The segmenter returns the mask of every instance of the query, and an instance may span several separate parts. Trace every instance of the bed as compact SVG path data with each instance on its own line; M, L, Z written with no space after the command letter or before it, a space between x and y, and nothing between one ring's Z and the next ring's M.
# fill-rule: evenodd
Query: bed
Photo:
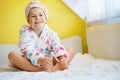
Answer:
M89 54L88 53L82 54L82 49L81 45L78 45L78 43L81 44L81 40L80 37L76 36L62 40L62 44L69 47L69 46L73 45L72 48L77 49L76 52L75 56L70 64L66 70L62 71L58 71L50 73L48 72L31 72L21 71L10 66L9 67L8 61L6 57L1 58L0 66L0 80L120 80L120 61L118 60L108 60L96 58ZM17 49L16 45L6 45L2 44L1 46L0 44L0 51L4 52L6 52L6 56L8 51L12 48L18 50L18 47ZM5 49L2 49L4 48L6 47L6 48L5 51L3 51ZM70 42L74 42L74 44L72 43ZM10 46L11 48L9 48ZM0 56L1 57L1 53ZM5 60L6 58L6 62Z

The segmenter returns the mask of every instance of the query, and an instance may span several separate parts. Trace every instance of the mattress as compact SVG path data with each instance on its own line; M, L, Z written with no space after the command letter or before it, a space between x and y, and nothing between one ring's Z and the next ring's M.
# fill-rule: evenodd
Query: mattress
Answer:
M77 53L70 64L69 63L68 69L67 69L63 71L58 71L50 73L48 72L30 72L22 71L12 68L7 65L2 65L0 68L0 80L120 80L120 61L104 60L100 59L96 59L92 56L88 54L85 54Z

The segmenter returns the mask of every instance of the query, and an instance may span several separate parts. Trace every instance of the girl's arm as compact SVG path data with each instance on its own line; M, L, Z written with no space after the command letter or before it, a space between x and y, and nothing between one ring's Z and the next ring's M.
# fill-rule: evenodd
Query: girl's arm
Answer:
M52 42L53 54L55 57L56 61L60 60L59 57L61 57L68 58L69 54L68 53L64 47L60 42L60 40L57 34L55 33L53 33L52 38Z

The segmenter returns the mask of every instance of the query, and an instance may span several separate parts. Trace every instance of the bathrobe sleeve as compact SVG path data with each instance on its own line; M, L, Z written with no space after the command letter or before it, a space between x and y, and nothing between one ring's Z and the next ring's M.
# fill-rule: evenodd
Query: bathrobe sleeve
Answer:
M52 43L53 53L52 53L54 56L57 62L58 61L59 62L58 58L57 60L58 57L63 55L64 56L67 58L69 57L69 55L65 48L64 47L60 42L60 39L57 34L58 33L52 32Z
M33 36L30 29L28 28L30 27L22 27L20 31L20 37L19 42L19 46L21 50L21 52L25 54L27 58L31 61L32 64L37 66L38 65L40 64L37 64L37 60L41 57L44 57L40 52L35 49L35 44L36 44L35 40L35 36Z

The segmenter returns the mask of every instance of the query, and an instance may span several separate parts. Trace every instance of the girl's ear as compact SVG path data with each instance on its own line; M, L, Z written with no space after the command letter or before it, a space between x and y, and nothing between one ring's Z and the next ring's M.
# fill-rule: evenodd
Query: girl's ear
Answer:
M27 20L27 21L30 26L29 20Z
M27 21L28 23L29 25L29 15Z

